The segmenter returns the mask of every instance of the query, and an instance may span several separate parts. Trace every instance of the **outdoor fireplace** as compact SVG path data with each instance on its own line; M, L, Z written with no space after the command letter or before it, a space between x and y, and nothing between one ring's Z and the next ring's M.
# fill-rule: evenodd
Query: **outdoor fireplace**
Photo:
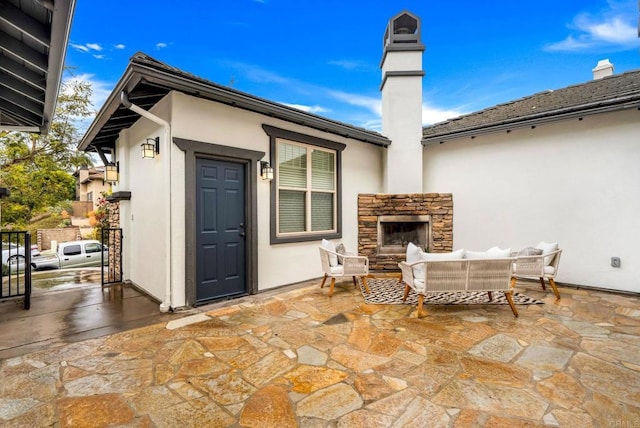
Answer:
M453 237L453 202L452 195L447 193L414 193L410 194L358 194L358 254L368 257L371 271L398 271L398 262L405 260L407 243L412 242L416 245L430 252L443 252L452 251Z
M430 215L384 215L378 217L378 238L377 242L378 248L378 254L405 254L408 243L410 242L428 251L430 238Z

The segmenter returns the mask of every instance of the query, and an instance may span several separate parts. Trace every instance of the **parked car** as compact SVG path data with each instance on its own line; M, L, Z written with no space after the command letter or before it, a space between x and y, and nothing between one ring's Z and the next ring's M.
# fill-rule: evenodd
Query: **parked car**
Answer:
M74 241L59 243L55 251L51 250L41 252L39 256L33 256L31 260L31 265L35 270L46 269L53 269L77 267L100 266L103 262L102 254L104 253L104 265L108 265L108 248L96 240L82 240L78 241Z
M8 242L2 242L2 250L1 261L3 265L8 264L9 259L16 259L21 257L24 258L25 252L25 248L14 243Z

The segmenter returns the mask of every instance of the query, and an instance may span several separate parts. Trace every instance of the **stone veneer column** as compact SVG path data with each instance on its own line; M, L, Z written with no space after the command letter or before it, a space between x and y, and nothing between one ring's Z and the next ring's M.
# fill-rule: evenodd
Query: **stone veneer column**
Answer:
M406 259L405 255L377 254L377 248L378 216L395 215L429 215L431 231L430 252L451 252L453 247L453 206L452 193L416 193L412 194L358 194L358 254L368 257L371 271L399 270L397 263Z
M122 254L122 248L121 235L117 234L110 237L109 265L108 272L109 270L109 281L122 281L120 273L122 272L122 268L121 264L122 262L121 258L115 256ZM109 228L116 229L120 228L120 223L119 202L118 200L108 203L108 216Z

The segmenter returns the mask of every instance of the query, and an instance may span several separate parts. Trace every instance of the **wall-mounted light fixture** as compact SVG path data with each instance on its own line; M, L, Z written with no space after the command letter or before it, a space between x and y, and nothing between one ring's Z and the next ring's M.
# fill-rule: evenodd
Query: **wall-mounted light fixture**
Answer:
M270 181L273 180L274 176L274 172L272 167L270 166L269 162L260 162L261 174L261 178L266 181Z
M111 184L118 182L119 178L119 162L114 163L112 162L105 165L104 174L104 181L106 182L113 183Z
M159 141L159 137L154 138L147 138L145 143L141 144L142 154L142 159L153 159L157 153L158 155L160 148Z

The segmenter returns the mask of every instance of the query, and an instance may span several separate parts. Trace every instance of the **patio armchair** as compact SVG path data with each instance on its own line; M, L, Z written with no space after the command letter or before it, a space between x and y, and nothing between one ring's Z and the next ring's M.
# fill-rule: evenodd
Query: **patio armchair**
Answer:
M541 245L542 243L536 248L543 249L542 254L536 255L521 255L513 254L517 257L514 263L514 271L512 281L512 286L515 286L517 278L534 279L538 278L542 286L543 290L546 290L545 279L548 281L557 299L561 298L559 291L554 280L557 274L562 250L557 248L557 243L554 250L554 244Z
M366 292L369 293L369 288L366 279L369 273L369 262L367 257L355 255L345 251L338 252L334 243L323 239L322 244L319 248L322 268L324 275L321 285L322 289L326 282L327 278L331 277L330 288L328 295L330 297L333 295L336 278L348 277L352 277L355 286L357 287L357 277L361 277ZM344 248L341 244L339 247Z

